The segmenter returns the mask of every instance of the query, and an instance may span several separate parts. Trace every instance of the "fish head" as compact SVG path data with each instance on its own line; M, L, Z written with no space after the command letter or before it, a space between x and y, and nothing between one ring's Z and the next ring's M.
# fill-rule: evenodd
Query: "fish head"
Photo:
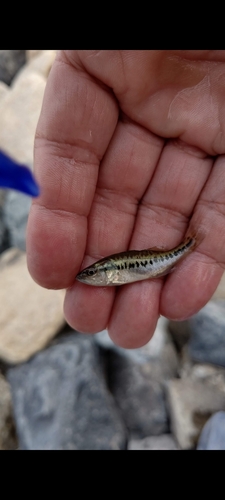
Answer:
M114 268L113 263L110 267L109 262L104 261L97 262L90 266L82 270L76 277L77 280L83 283L94 286L106 286L110 285L110 280L111 274Z

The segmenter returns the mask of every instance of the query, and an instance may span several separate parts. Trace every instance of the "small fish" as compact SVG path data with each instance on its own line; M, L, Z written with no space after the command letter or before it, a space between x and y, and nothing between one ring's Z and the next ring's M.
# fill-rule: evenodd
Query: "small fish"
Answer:
M156 278L168 274L174 266L197 246L198 242L197 237L193 235L186 238L184 242L171 250L167 251L161 251L157 249L149 249L137 251L133 250L111 255L100 260L88 267L82 270L76 277L77 280L83 283L94 286L110 286L121 285L151 278Z

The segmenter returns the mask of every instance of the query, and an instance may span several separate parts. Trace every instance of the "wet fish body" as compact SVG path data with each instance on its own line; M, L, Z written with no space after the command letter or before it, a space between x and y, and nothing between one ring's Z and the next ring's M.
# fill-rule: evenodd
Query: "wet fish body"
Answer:
M76 279L83 283L94 286L112 286L121 285L147 279L160 277L168 274L175 265L195 248L197 244L197 238L193 236L188 236L185 241L176 247L168 251L164 251L149 249L138 251L133 250L108 256L96 262L83 270L77 275Z

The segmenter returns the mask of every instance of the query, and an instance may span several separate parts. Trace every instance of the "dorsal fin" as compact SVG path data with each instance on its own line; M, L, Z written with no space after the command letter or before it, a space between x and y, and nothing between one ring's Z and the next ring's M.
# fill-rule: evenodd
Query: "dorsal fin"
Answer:
M157 252L163 252L168 251L165 246L160 246L156 247L151 247L147 249L148 251Z

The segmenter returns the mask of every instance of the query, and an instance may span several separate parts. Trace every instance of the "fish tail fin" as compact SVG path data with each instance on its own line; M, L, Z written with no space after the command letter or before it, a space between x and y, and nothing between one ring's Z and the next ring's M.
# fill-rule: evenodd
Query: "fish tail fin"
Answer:
M201 243L205 236L202 229L200 228L199 228L196 230L189 228L185 236L184 240L184 244L190 247L191 252L192 251L197 247L198 247L200 243Z

